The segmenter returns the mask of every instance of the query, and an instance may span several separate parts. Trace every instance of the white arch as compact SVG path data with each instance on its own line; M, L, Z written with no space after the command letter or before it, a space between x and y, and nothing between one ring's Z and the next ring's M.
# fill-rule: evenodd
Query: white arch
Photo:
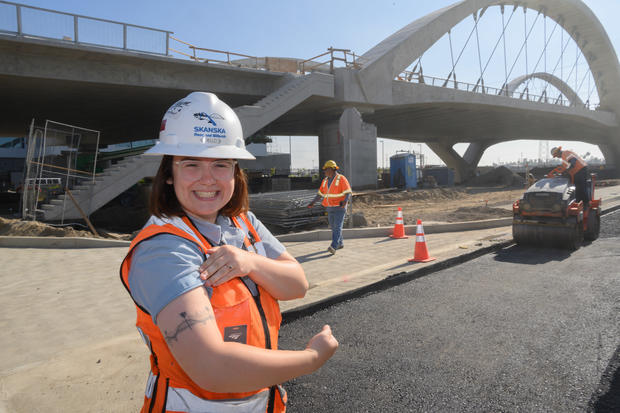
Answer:
M380 103L391 103L391 83L393 79L419 57L454 26L477 11L496 5L519 6L544 12L546 16L557 22L577 43L588 63L594 78L602 108L620 114L620 69L616 53L602 25L590 9L580 0L530 0L526 2L521 0L463 0L414 21L367 51L359 60L364 65L358 74L361 86L368 100Z
M551 74L542 72L538 72L527 75L524 75L516 78L507 84L506 89L507 93L510 95L516 91L518 87L525 83L532 78L537 78L545 81L555 87L563 94L564 94L572 105L579 106L584 104L575 91L565 82L561 79Z

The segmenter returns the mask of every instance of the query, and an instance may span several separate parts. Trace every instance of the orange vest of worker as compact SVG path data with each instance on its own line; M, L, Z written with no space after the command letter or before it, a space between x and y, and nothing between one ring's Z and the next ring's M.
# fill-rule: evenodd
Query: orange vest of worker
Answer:
M262 389L253 392L235 393L216 393L205 390L192 381L177 363L170 351L159 329L154 323L149 313L136 303L137 319L136 325L142 337L151 351L151 367L143 406L140 412L181 412L192 411L217 412L225 406L227 412L232 411L230 402L223 406L221 400L245 399L249 402L239 406L239 411L255 411L257 407L250 404L256 399L257 406L266 406L265 412L284 412L286 408L286 393L280 385ZM266 290L255 284L257 293L252 293L241 278L235 278L213 289L213 293L210 300L218 327L223 337L238 337L245 335L247 345L276 350L281 318L278 302ZM133 251L139 243L159 234L166 233L175 235L195 243L204 254L210 247L209 242L204 238L187 217L182 217L183 221L188 225L199 239L200 243L191 235L170 223L162 225L150 225L142 230L132 242L128 253L121 265L121 279L127 291L131 294L128 279ZM247 249L261 240L245 215L240 215L253 241L251 243L245 236L244 243ZM237 218L232 219L236 227L241 228ZM236 332L241 334L229 334Z
M340 174L336 173L331 184L328 187L328 177L324 178L319 188L318 192L323 198L322 205L326 207L335 207L339 206L341 201L345 199L347 193L352 193L349 183L345 176Z
M561 156L563 167L562 169L567 171L571 177L571 179L574 183L574 177L577 172L584 168L587 164L583 159L573 152L567 150L563 150ZM571 167L570 161L575 158L576 160L574 167Z

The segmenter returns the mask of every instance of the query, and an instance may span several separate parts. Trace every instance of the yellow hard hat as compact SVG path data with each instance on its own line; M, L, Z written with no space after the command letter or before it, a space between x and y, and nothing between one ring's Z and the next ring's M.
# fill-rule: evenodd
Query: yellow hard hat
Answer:
M335 169L339 169L339 168L335 161L331 160L327 160L329 161L326 161L322 168L323 170L329 168Z

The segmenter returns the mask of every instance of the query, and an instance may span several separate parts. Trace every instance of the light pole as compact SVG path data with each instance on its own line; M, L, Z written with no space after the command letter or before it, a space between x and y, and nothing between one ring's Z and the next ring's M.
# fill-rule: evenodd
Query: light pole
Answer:
M381 163L382 169L382 173L386 172L385 171L385 163L384 146L384 140L381 141L382 147L382 165Z
M419 144L419 160L420 168L423 168L423 161L422 148L422 144Z

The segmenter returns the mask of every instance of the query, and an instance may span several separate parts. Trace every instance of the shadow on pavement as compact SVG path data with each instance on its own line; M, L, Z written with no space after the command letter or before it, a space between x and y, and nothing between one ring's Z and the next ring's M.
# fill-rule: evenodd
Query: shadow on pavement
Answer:
M326 251L318 251L320 252L316 252L304 255L298 256L295 257L299 263L302 263L311 261L323 258L327 258L332 256L333 255Z
M588 408L589 412L601 413L616 412L620 411L620 346L619 344L607 367L603 373L599 385L592 395Z
M387 238L380 240L376 241L375 244L377 244L393 241L397 240L399 238L393 238L387 237Z
M536 246L527 247L514 245L501 250L498 250L494 258L497 261L521 264L536 265L554 261L562 261L568 259L571 255L572 251L554 248L548 248L547 253L543 257L540 253L541 247L534 247Z

